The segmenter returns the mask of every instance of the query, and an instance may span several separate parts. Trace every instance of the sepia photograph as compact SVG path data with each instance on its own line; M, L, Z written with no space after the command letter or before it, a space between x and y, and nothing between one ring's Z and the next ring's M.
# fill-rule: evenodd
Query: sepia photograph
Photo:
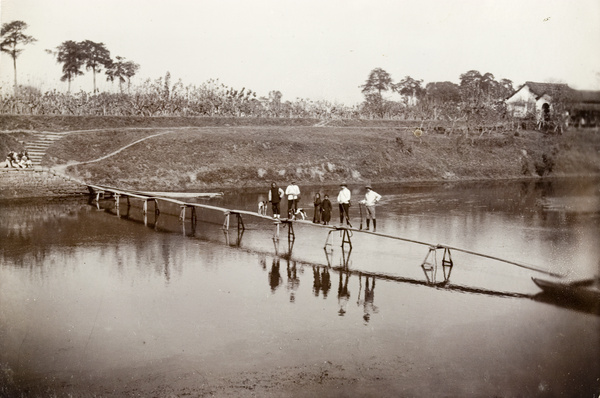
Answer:
M0 0L0 398L145 397L600 397L600 3L596 0L420 0L172 0Z

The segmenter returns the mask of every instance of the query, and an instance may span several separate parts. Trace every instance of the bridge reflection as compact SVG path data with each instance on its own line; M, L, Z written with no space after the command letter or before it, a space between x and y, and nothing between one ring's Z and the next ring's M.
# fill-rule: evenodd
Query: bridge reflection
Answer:
M375 302L375 288L377 280L434 288L439 290L508 298L525 298L578 311L600 315L598 305L587 307L572 303L566 303L544 294L531 295L462 285L451 283L452 263L443 259L440 265L427 259L421 264L414 264L421 267L424 277L420 279L403 276L361 270L359 265L355 267L351 261L352 247L344 244L339 250L333 250L329 245L324 248L325 259L324 263L302 261L294 257L295 233L290 233L287 240L273 239L273 252L266 251L261 248L242 246L244 234L248 228L222 230L224 245L263 255L272 255L271 267L267 270L266 260L261 260L264 268L268 273L268 285L271 292L275 293L285 283L282 277L281 260L285 261L286 287L290 302L295 302L301 283L300 270L308 266L312 271L313 281L311 287L314 296L318 297L322 294L323 299L328 299L332 284L332 274L334 270L337 274L337 288L338 316L345 316L348 312L347 308L353 295L350 288L352 278L358 278L357 305L363 307L363 319L366 324L371 321L373 314L377 314L379 309ZM215 229L218 224L214 223L200 222L194 217L188 220L179 220L175 215L156 212L132 212L129 206L102 206L100 202L90 200L90 204L99 209L123 219L143 224L159 232L181 232L183 236L213 241L206 233L197 233L203 229ZM170 273L164 272L167 278Z

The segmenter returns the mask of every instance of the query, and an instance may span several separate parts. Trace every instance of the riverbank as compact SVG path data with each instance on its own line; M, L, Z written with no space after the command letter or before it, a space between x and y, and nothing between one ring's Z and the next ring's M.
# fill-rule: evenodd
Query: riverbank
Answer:
M23 169L12 169L4 168L0 170L0 199L32 198L41 197L47 198L84 195L89 193L87 187L80 182L68 177L64 175L58 174L52 170L39 168Z
M475 132L460 128L453 129L439 125L417 131L418 122L402 121L332 121L326 126L312 124L314 120L277 120L198 118L149 118L145 120L113 118L99 124L102 130L72 132L50 146L42 162L43 166L56 168L79 180L137 190L198 191L264 187L275 181L284 186L292 180L301 185L328 185L344 181L349 184L382 184L424 181L454 181L600 175L600 134L594 130L571 130L562 135L547 134L537 131L512 129L507 126ZM30 122L35 129L51 125L55 130L89 127L95 119L86 117L79 120L73 118L43 119L37 124ZM17 136L19 141L26 142L28 131L15 131L2 135L7 139ZM5 119L0 124L5 131L28 122ZM143 124L143 129L126 123Z

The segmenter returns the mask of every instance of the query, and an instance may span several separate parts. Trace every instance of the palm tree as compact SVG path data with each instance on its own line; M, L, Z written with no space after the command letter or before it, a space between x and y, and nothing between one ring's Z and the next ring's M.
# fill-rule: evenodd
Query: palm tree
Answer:
M26 35L22 32L29 26L25 22L21 21L13 21L11 22L2 24L1 33L2 41L0 44L0 49L1 51L9 54L13 59L14 73L14 94L17 95L17 67L16 60L23 50L23 49L16 47L22 45L27 45L38 40L32 37L33 36Z
M101 67L103 66L107 68L111 66L112 61L110 57L110 53L103 43L98 43L88 40L79 43L86 69L92 69L93 75L93 93L97 93L96 84L96 73L101 71Z
M116 61L111 63L106 69L107 81L113 82L115 78L118 79L120 92L123 93L122 85L126 80L130 85L130 80L136 73L139 68L139 65L131 61L125 61L125 58L120 56L116 56Z
M80 44L70 40L64 42L57 47L56 51L46 50L50 53L56 56L57 62L63 64L62 71L63 71L63 75L60 80L68 82L68 92L70 92L71 81L77 76L83 74L81 68L84 63L84 57Z

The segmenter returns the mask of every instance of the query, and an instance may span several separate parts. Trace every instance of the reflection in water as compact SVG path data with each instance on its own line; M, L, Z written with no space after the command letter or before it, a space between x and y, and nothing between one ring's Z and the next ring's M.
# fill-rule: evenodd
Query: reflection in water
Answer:
M297 275L297 262L292 260L292 264L290 267L290 261L288 258L287 263L287 288L290 293L290 302L295 302L295 292L298 288L300 284L300 280Z
M230 230L224 229L223 228L223 232L225 239L225 243L227 246L240 247L242 242L242 238L244 234L245 229L239 229L238 228L236 232L231 232ZM230 238L230 233L232 236L234 233L236 238L233 244ZM194 230L195 232L195 228L194 226ZM186 223L181 223L184 224Z
M268 274L268 278L270 289L271 287L271 292L274 293L280 284L282 280L281 276L280 275L280 259L277 257L273 259L271 269Z
M313 290L315 297L318 297L321 291L323 294L323 299L327 298L328 293L331 287L331 282L329 270L329 266L320 267L315 265L312 265L314 283L313 281Z
M339 310L338 312L339 316L343 316L346 312L346 308L350 297L350 292L348 288L348 285L350 277L350 271L346 269L347 270L339 270L338 296L338 300Z
M535 394L540 380L568 379L570 384L548 386L558 395L588 396L571 389L587 373L599 374L597 327L599 314L538 294L538 289L513 289L512 282L530 282L528 273L511 268L487 267L457 254L452 278L441 265L436 276L420 268L425 251L382 243L371 235L355 233L352 252L335 244L334 251L321 252L326 230L297 223L297 240L283 244L281 256L271 245L273 223L249 221L244 238L230 236L238 245L233 249L227 239L223 244L221 219L191 225L166 210L158 217L149 212L145 227L140 205L129 210L122 204L118 213L110 200L99 208L77 201L65 203L10 203L0 209L0 366L7 365L23 377L45 379L78 373L84 378L107 370L135 369L170 358L193 362L226 367L237 359L261 366L273 366L273 358L303 352L307 364L330 354L344 363L365 357L351 357L358 351L389 360L406 357L424 370L433 361L459 372L486 370L474 376L499 386L513 386L523 372L530 378L518 386ZM451 238L465 247L470 239L477 242L474 248L495 248L497 254L530 255L533 263L546 263L556 251L557 239L577 245L585 272L592 256L597 269L598 213L573 214L556 209L556 199L552 212L563 212L567 216L542 218L543 208L534 204L527 211L509 208L510 194L496 212L497 198L489 198L490 207L479 209L481 191L473 191L463 197L473 202L448 214L448 205L429 200L432 209L392 213L392 203L382 203L383 229L399 236L421 236L444 242ZM282 346L269 357L258 355L240 339L255 342L254 347ZM343 352L349 341L360 341L360 349ZM440 377L439 371L425 372L433 383ZM526 196L534 197L537 188L528 183ZM491 350L489 358L481 355L481 345ZM447 190L449 200L459 196L451 189ZM581 266L577 260L564 271ZM331 292L336 281L337 296Z
M359 273L359 291L357 303L358 306L363 305L363 309L364 313L363 318L365 322L369 322L372 313L378 313L378 309L374 304L375 276L365 276L364 297L361 301L362 279L363 275ZM371 285L369 287L369 281L371 281Z

